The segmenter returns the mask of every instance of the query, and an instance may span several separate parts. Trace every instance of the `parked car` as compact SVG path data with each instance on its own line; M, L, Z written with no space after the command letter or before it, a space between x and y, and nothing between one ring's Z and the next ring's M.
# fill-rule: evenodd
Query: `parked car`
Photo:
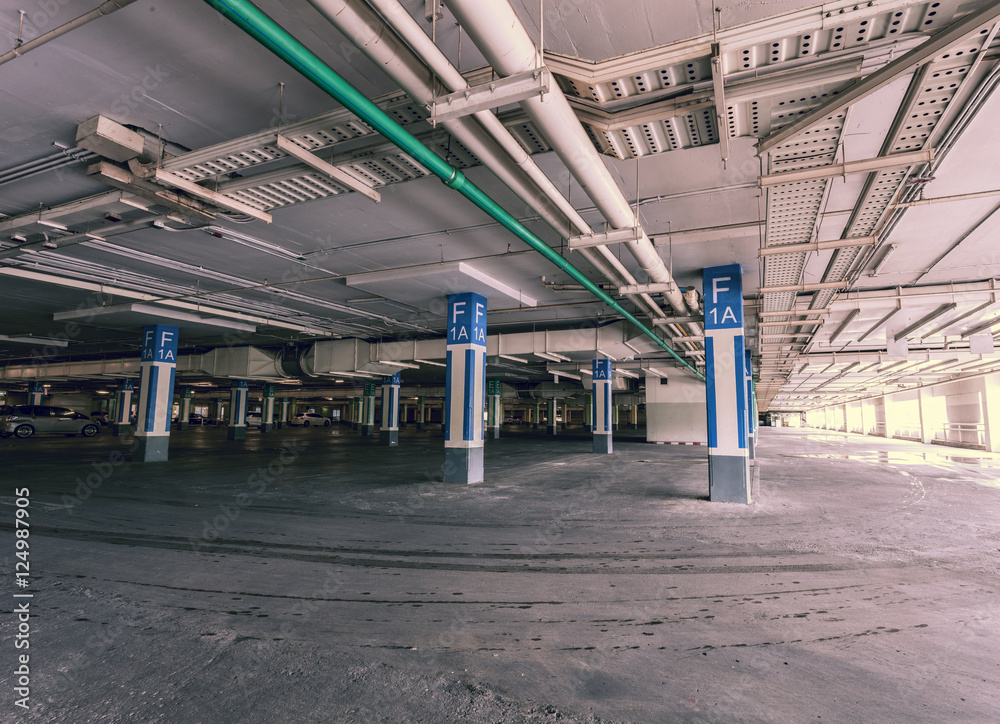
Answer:
M189 416L188 423L191 425L202 425L209 424L206 417L197 413L191 413Z
M332 425L331 419L316 413L306 412L295 415L289 422L290 425L297 426L301 425L305 427L314 426L328 426Z
M262 425L262 414L259 412L249 412L246 416L246 425L249 427L258 427Z
M69 436L80 434L91 438L99 433L99 426L86 415L64 407L21 405L10 407L0 419L0 435L6 437L13 435L19 438L27 438L37 433L61 433Z
M97 423L101 426L107 426L109 423L109 413L102 411L98 410L90 413L90 419Z

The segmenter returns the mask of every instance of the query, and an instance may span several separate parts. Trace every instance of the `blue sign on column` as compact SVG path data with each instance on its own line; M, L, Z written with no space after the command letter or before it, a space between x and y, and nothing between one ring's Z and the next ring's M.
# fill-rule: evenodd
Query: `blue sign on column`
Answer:
M401 373L397 372L392 375L386 375L382 377L382 423L380 433L380 441L383 445L398 446L398 425L399 393L401 381Z
M705 316L706 380L706 396L708 427L710 499L714 501L750 503L747 428L747 389L743 328L742 267L736 264L703 269Z
M146 462L167 460L167 456L173 401L174 379L178 348L179 330L175 327L160 325L151 325L144 328L142 353L140 363L140 381L138 411L137 450L140 459Z
M35 405L41 405L44 394L44 386L42 382L33 382L30 389L30 404Z
M608 359L594 359L592 370L593 377L592 388L593 401L592 430L594 434L593 445L593 452L607 454L612 452L612 431L613 427L612 412L612 390L611 386L612 372L612 361Z
M449 294L446 346L446 395L444 420L446 457L445 481L478 482L483 481L483 466L485 383L486 329L487 299L483 296L475 293Z

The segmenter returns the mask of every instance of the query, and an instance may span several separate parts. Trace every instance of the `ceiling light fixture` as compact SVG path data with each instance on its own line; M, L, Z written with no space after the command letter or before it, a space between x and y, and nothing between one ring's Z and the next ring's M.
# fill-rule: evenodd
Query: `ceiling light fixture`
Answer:
M505 354L499 354L498 357L504 359L525 364L529 362L527 359Z
M414 363L415 362L419 364L440 367L446 367L447 365L443 363L422 359L414 359Z
M887 246L885 251L878 263L869 275L869 277L877 277L879 273L895 250L898 248L898 244L891 244Z
M201 229L215 237L253 248L260 251L287 259L299 261L304 261L306 257L277 245L237 231L218 226L206 226Z
M48 227L63 231L69 231L68 227L62 224L39 218L37 221L37 223Z

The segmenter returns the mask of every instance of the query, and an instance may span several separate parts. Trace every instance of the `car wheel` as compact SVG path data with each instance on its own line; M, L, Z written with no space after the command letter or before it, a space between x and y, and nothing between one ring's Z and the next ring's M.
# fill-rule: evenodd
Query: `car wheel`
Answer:
M96 425L92 424L87 424L81 429L81 434L86 437L91 437L96 435L99 433L99 429Z
M305 427L309 427L310 426L310 422L309 420L305 420L303 423L304 428Z
M327 418L324 422L324 426L329 426L331 425L331 421L328 419Z
M29 437L33 435L36 430L30 425L25 424L17 427L14 431L14 435L20 439L24 439Z

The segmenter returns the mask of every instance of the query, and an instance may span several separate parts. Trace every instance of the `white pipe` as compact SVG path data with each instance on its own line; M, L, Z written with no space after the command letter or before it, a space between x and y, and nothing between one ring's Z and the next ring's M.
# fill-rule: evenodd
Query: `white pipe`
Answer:
M562 92L553 87L547 94L522 101L521 106L614 229L631 228L639 225L635 214L594 147ZM509 3L503 0L484 2L480 0L449 0L448 6L488 61L501 76L508 76L541 66L541 58L533 42ZM669 283L673 280L662 259L643 230L641 238L626 245L650 279L656 283ZM675 283L672 290L664 296L678 313L688 313L680 288Z
M497 140L491 139L482 128L466 119L457 119L440 124L460 141L554 229L563 235L570 231L567 227L571 224L581 233L591 233L592 229L560 193L498 119L491 112L485 111L475 116ZM392 32L387 30L379 17L361 0L310 0L311 4L374 62L408 94L422 104L430 103L435 94L433 75L422 61ZM600 273L612 281L634 279L626 267L605 248L599 254L585 253L584 257ZM435 71L454 91L468 86L465 80L414 22L417 31L441 57L435 59ZM655 317L666 316L649 294L640 297L648 313ZM396 3L398 10L384 2L383 14L394 19L410 15ZM526 175L539 187L535 189L522 177ZM425 43L420 50L428 50Z

